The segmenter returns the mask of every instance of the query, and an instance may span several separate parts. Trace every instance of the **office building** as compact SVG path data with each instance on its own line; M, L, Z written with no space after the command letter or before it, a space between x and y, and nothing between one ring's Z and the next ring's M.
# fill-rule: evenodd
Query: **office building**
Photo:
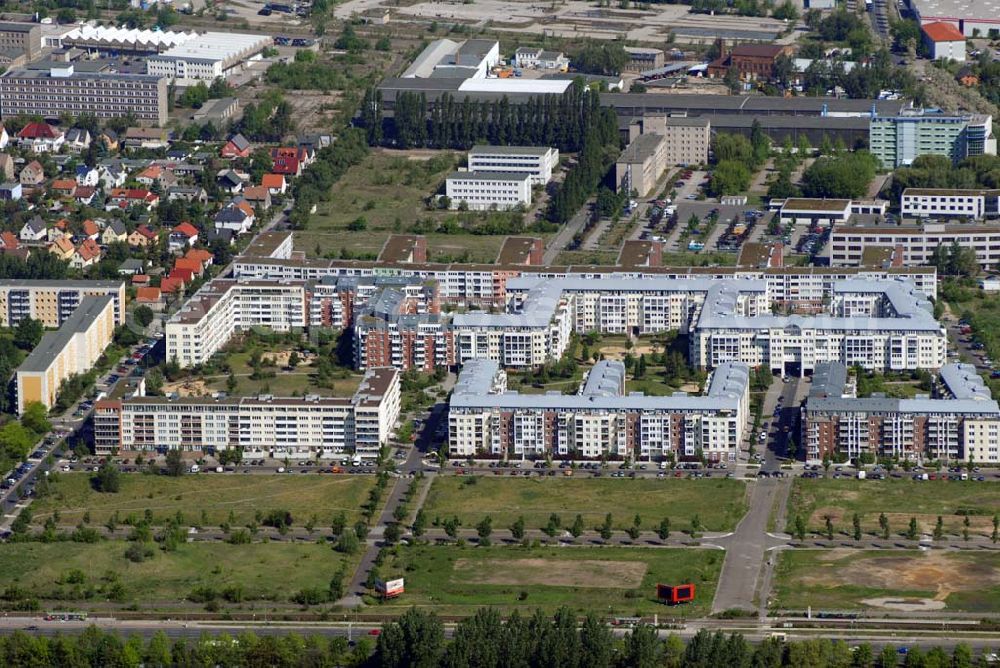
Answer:
M839 363L817 365L810 391L802 410L802 440L808 462L841 456L851 459L891 457L912 461L936 460L947 464L971 460L980 463L1000 462L997 437L1000 426L1000 408L974 367L962 364L949 364L941 368L933 394L907 399L896 399L883 396L857 397L848 379L847 367Z
M974 189L937 189L907 188L902 192L900 202L900 213L905 218L932 218L981 220L985 218L995 218L1000 216L1000 190Z
M454 172L446 178L446 195L450 201L450 208L455 209L465 207L471 210L483 211L494 210L509 210L521 206L528 207L532 202L531 186L533 177L528 172Z
M921 222L916 224L872 224L866 225L858 224L836 227L832 231L827 247L831 265L849 267L861 265L865 247L876 246L898 248L903 257L903 263L909 266L931 264L936 250L942 246L946 249L954 244L974 250L980 266L985 270L995 270L1000 267L1000 224L957 224Z
M640 198L651 193L668 165L667 141L664 135L654 134L643 134L634 139L623 151L615 163L615 179L617 192L629 193L636 192Z
M495 146L477 145L470 150L468 156L468 168L470 172L481 173L524 173L530 175L532 185L545 185L551 180L553 171L559 164L559 149L547 147Z
M245 456L299 459L329 458L352 454L365 459L376 459L380 448L387 443L399 418L400 404L399 372L393 369L371 369L351 398L335 398L307 395L301 398L264 395L253 397L137 397L132 399L99 401L95 404L94 433L96 454L101 455L129 452L161 452L174 449L192 453L214 453L239 447Z
M992 118L988 115L950 115L934 111L918 109L887 116L876 114L871 118L869 126L869 149L885 168L890 169L911 164L920 155L936 155L945 156L956 162L971 156L986 154L996 155L996 140L992 131Z
M51 280L37 279L2 279L0 283L0 327L16 327L25 317L41 321L46 328L54 329L60 327L77 309L86 297L109 295L112 299L115 326L125 324L125 283L120 281Z
M693 460L702 455L710 461L735 461L749 425L749 368L741 364L723 364L710 375L703 395L693 396L681 393L660 397L626 392L625 367L620 361L600 361L592 368L577 395L552 392L541 395L506 391L506 375L496 361L472 358L463 366L449 403L449 454L454 457L483 456L512 460L541 459L549 456L559 459L590 460L630 458L635 461L661 460L670 457Z
M87 373L113 339L115 327L115 314L114 299L109 295L84 297L78 308L63 322L57 331L44 334L40 342L18 368L16 374L17 412L23 413L28 403L39 402L48 410L55 405L61 385L69 376Z
M0 52L22 52L27 56L27 60L32 60L40 54L42 46L41 41L41 25L36 23L0 22Z
M275 44L269 35L207 32L175 45L159 54L151 56L146 61L148 74L175 80L178 85L189 85L201 81L213 81L217 78L224 78L239 71L247 61L260 58L263 51Z
M14 68L0 75L0 112L3 116L28 115L40 115L46 118L56 118L68 114L75 116L91 114L100 119L120 118L131 115L141 124L163 126L167 119L168 80L164 77L136 74L118 74L99 72L76 72L72 63L61 63L46 70Z

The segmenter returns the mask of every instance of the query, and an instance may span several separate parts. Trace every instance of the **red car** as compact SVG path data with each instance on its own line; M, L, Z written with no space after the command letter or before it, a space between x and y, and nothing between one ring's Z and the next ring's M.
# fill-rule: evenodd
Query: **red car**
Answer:
M368 635L373 636L379 636L381 632L381 630L377 628L374 628L368 631Z

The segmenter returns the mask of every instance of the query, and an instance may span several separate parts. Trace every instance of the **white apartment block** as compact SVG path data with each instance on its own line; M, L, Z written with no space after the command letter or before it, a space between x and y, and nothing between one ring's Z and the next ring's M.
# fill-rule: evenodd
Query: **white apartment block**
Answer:
M938 189L906 188L901 195L900 208L902 217L925 218L950 218L955 219L964 218L979 220L989 217L994 218L1000 215L998 204L1000 200L1000 190Z
M860 266L863 250L869 246L901 247L904 265L912 266L930 264L935 250L940 246L948 247L955 243L974 250L981 267L989 271L1000 266L1000 225L927 223L914 225L863 225L842 226L832 231L828 245L831 266Z
M500 146L476 145L468 152L468 168L470 172L483 173L505 173L528 174L533 185L545 185L551 180L553 171L559 164L559 151L555 148L546 147Z
M287 283L263 281L239 281L217 279L204 285L165 325L167 360L176 360L183 368L203 363L224 346L236 332L259 326L281 331L304 327L308 324L306 286L303 282Z
M745 315L736 305L740 287L736 284L721 284L713 288L691 328L690 359L695 366L711 368L726 362L738 361L753 367L764 366L773 372L805 375L824 362L837 362L876 371L895 371L940 368L946 363L948 335L932 315L932 306L914 286L893 282L846 281L836 284L828 313L814 316ZM867 302L870 308L866 313L863 306Z
M459 209L463 204L470 210L486 211L491 210L509 210L521 206L530 206L532 199L531 189L532 177L527 173L505 172L454 172L446 180L446 195L449 199L451 209Z
M238 447L248 456L302 459L325 458L353 454L368 459L377 458L380 447L389 441L398 420L400 409L400 373L394 369L381 368L369 370L358 389L351 398L328 398L312 395L301 398L264 395L256 397L189 397L177 399L154 397L99 401L95 407L95 446L98 454L132 451L163 451L174 449L196 452L215 452Z
M617 361L603 361L594 366L577 395L525 395L506 391L506 376L495 360L471 359L463 367L449 404L449 452L453 457L488 456L509 459L556 458L597 460L603 457L660 460L671 454L683 459L703 455L713 461L734 461L747 432L749 415L749 368L740 364L726 364L715 370L709 379L703 396L691 396L679 393L666 397L652 397L637 393L626 393L624 364Z

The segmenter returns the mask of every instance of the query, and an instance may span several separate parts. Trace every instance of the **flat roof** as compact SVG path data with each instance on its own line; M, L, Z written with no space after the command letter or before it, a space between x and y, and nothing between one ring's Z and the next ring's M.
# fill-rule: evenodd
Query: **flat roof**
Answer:
M386 239L378 256L378 261L389 262L409 262L416 247L422 237L415 235L392 234Z
M770 259L772 244L759 242L746 242L741 247L737 262L737 266L766 267Z
M537 237L518 237L510 236L505 239L497 257L498 264L505 265L511 264L524 265L530 264L530 255L536 243L540 241Z
M67 66L75 68L73 73L66 77L52 77L50 69L32 69L23 67L13 68L0 75L1 79L19 79L36 80L51 79L57 81L63 79L110 80L118 81L157 82L165 78L157 75L115 73L109 72L77 71L73 63L53 63L53 67L62 67Z
M76 334L87 331L94 321L113 300L113 295L85 296L80 304L55 332L51 332L44 334L40 342L18 368L18 372L35 373L42 373L47 370Z
M515 155L522 155L543 156L554 149L550 147L538 146L505 146L475 145L469 151L470 155L477 154L500 155L512 154Z
M643 162L649 159L661 148L666 140L663 135L653 134L642 134L637 137L623 150L616 162L627 162L632 163Z
M448 180L467 180L490 181L513 181L522 182L531 178L529 173L500 172L466 171L464 172L454 172L447 176Z
M1000 12L1000 2L996 0L910 0L910 6L916 10L922 20L928 20L936 18L949 19L956 22L960 19L975 21L979 19L989 21L995 21Z
M941 196L964 197L992 195L996 196L1000 196L1000 189L952 189L910 188L905 188L902 193L902 197L911 196Z
M285 231L277 232L265 232L258 235L255 239L253 243L248 246L244 252L245 256L259 256L268 257L274 253L285 241L292 233ZM193 189L198 190L198 188Z
M24 33L29 32L36 27L40 27L39 24L31 23L7 22L0 22L0 32L20 32Z
M895 249L890 246L865 246L862 250L860 262L861 266L870 266L879 267L890 263Z
M826 199L804 198L790 198L785 201L781 208L782 213L786 210L793 211L801 211L834 212L841 213L850 208L851 200L845 199Z
M269 36L260 34L251 34L212 32L207 32L171 47L157 56L151 56L151 59L166 58L179 58L213 60L224 60L233 56L249 50L262 49L273 41Z
M648 266L654 250L661 243L651 240L645 240L631 239L625 241L620 251L618 258L618 265L625 267L643 267Z
M124 281L104 280L61 280L39 279L0 279L0 289L56 289L87 290L110 289L119 290L124 288Z

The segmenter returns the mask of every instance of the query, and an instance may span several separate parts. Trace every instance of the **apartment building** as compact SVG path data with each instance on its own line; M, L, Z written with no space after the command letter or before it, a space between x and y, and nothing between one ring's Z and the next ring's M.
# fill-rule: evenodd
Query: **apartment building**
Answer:
M545 185L551 180L553 171L559 164L559 152L557 148L545 147L476 145L468 152L468 168L470 172L483 173L506 173L529 174L532 185Z
M109 295L85 297L71 315L63 321L58 330L44 334L40 342L18 368L16 374L17 411L21 414L29 402L39 402L48 410L55 404L61 384L71 375L87 373L113 339L116 322L115 317L114 299Z
M802 414L802 439L809 462L839 455L855 460L865 456L890 457L912 461L935 460L946 462L974 461L983 463L1000 461L997 437L1000 426L1000 408L972 365L949 364L941 368L933 395L921 396L911 399L893 399L882 396L856 397L848 380L847 368L842 364L834 362L818 365Z
M168 320L165 329L167 360L175 360L183 367L204 363L227 343L235 333L257 326L266 327L280 332L308 326L307 291L305 282L238 281L227 279L216 279L207 283Z
M666 141L668 163L682 166L707 165L709 161L709 153L711 142L711 124L708 118L671 117L665 117L663 133Z
M401 294L410 313L419 314L437 314L441 312L438 283L433 280L423 280L417 277L371 276L328 276L316 281L310 281L307 287L309 303L309 327L349 328L354 326L356 313L363 311L369 301L387 289L392 289Z
M131 115L141 124L163 126L167 121L168 78L153 75L83 72L76 72L72 63L61 63L47 70L35 70L23 68L13 68L0 75L0 112L3 116L28 115L40 115L46 118L56 118L68 114L75 116L91 114L100 119L120 118Z
M885 168L890 169L911 164L916 157L923 155L937 155L946 156L956 162L967 157L985 154L996 155L996 140L992 131L992 118L988 115L952 115L921 109L903 111L896 115L874 115L869 122L869 149Z
M301 398L264 395L253 397L190 397L175 399L160 397L137 397L132 399L100 401L95 404L94 428L96 454L103 455L130 451L159 452L174 449L197 453L212 453L240 447L246 456L300 459L328 458L351 454L367 459L377 458L380 447L389 441L398 420L400 409L400 383L398 370L381 368L369 370L351 398L328 398L310 394Z
M1000 224L969 224L919 223L914 225L863 225L857 224L833 228L827 248L831 265L848 267L861 265L865 247L878 246L899 248L903 255L903 262L909 266L930 264L936 249L941 246L948 247L955 243L974 250L980 265L984 270L993 270L1000 267Z
M734 282L713 287L690 328L690 360L696 366L710 368L729 361L738 361L753 367L763 366L774 373L804 375L813 371L820 362L836 362L875 371L894 371L941 368L947 361L947 333L933 317L931 303L911 285L896 282L846 281L835 284L827 312L812 316L760 314L750 317L739 305L740 285Z
M290 258L292 233L276 233L257 251L248 248L248 253L233 262L233 276L240 280L277 281L304 281L320 279L327 276L362 277L390 275L436 281L442 303L488 307L499 307L507 304L507 282L513 278L574 278L592 281L623 278L636 279L707 279L719 281L747 278L765 281L769 299L783 305L820 305L838 281L857 279L880 281L904 280L913 283L927 298L937 298L937 274L935 268L909 263L901 267L775 267L770 268L730 267L597 266L593 265L532 267L519 263L511 264L503 253L494 264L480 264L306 259ZM271 247L283 249L274 256L269 255Z
M601 361L593 367L577 394L524 395L506 390L506 376L497 360L467 359L449 402L449 454L456 457L483 456L513 460L543 458L598 460L604 457L615 459L660 460L672 455L679 459L694 459L702 455L712 461L734 461L746 435L749 416L749 368L736 362L717 367L709 378L703 395L694 396L678 393L661 398L626 392L624 365L618 361Z
M33 60L41 51L41 25L36 23L0 22L0 51L7 52L22 52L26 54L28 60Z
M531 186L533 177L528 172L515 172L471 171L469 172L455 172L446 178L446 195L450 201L450 208L457 209L464 206L471 210L509 210L521 206L530 206L532 199Z
M976 220L1000 217L1000 190L980 189L936 189L906 188L902 193L900 199L900 212L903 217L960 219L965 218Z
M15 327L24 317L41 321L46 328L59 328L76 310L86 297L109 295L112 299L115 326L125 323L125 283L120 281L51 280L37 279L1 279L0 284L0 327Z
M412 297L396 289L386 287L359 309L354 317L354 355L356 368L361 369L383 366L389 366L403 370L415 369L432 372L436 366L452 366L455 362L453 336L446 319L422 307L421 299Z
M626 193L637 192L640 197L644 197L651 192L667 167L668 161L667 141L664 135L654 134L642 134L634 139L622 152L615 164L615 182L617 191Z

